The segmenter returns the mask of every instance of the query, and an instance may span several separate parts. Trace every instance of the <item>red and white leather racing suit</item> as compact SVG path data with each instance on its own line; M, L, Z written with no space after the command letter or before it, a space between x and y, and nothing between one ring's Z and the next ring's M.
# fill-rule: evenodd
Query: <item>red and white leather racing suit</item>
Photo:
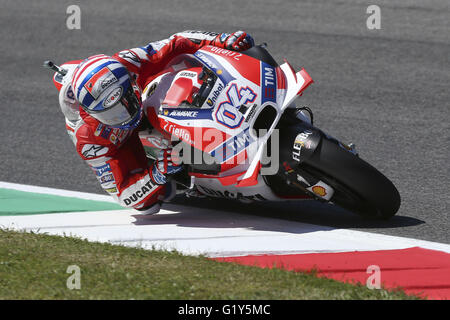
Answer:
M78 108L80 113L70 119L66 116L66 127L76 147L78 154L84 159L94 172L103 189L125 207L131 207L138 210L144 214L151 214L159 211L161 203L167 196L171 188L169 184L159 186L152 178L152 170L138 136L138 128L131 130L125 130L108 127ZM203 46L212 44L221 47L226 47L225 40L227 34L197 31L186 31L176 34L165 40L150 43L144 47L135 48L118 52L113 57L119 61L130 71L131 75L136 77L136 82L142 91L155 75L162 71L166 64L177 55L184 53L193 53ZM148 108L145 112L149 118L156 117L154 108ZM67 95L71 94L71 90L67 90Z

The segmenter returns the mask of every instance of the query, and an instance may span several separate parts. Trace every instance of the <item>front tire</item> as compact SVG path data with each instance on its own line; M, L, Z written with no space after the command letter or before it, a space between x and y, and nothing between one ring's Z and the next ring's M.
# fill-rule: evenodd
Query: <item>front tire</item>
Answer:
M401 202L399 192L390 180L367 162L344 149L335 142L323 136L313 155L302 163L298 165L310 174L328 184L336 191L330 201L344 208L361 215L375 218L388 219L395 215L399 208Z

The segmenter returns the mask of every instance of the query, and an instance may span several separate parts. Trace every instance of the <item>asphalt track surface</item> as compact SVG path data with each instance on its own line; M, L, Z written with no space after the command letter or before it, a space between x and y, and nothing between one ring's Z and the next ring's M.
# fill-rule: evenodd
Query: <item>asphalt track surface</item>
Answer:
M367 221L336 207L312 202L244 205L226 201L189 201L184 204L204 207L219 206L233 212L275 217L316 224L450 243L449 228L449 129L450 73L449 4L447 0L425 1L372 1L381 7L381 30L368 30L366 25L368 1L343 0L339 1L171 1L33 1L3 0L0 9L0 105L0 181L20 183L87 192L103 193L90 169L76 154L72 143L65 132L64 119L59 110L56 90L53 86L50 73L41 67L44 60L50 59L59 63L99 53L112 54L122 49L136 47L186 29L231 32L242 29L252 34L258 43L266 42L277 61L289 60L295 67L304 66L315 82L298 102L313 108L316 126L344 141L356 143L360 155L391 179L400 191L402 204L397 216L386 222ZM77 3L81 9L81 30L68 30L66 26L66 7Z

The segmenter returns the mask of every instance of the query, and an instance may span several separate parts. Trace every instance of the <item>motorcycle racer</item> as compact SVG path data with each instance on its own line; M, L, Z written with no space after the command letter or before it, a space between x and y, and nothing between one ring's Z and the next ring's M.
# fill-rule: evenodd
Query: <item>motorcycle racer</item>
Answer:
M170 60L182 53L193 53L205 45L211 45L240 52L254 46L253 38L245 32L239 31L230 34L199 31L184 31L173 35L168 39L152 42L145 46L121 51L111 56L100 54L75 62L70 74L71 80L60 87L60 106L66 118L66 129L74 144L79 155L93 170L102 188L114 198L122 206L136 209L142 214L153 214L159 212L162 202L170 200L175 194L175 184L168 178L181 170L181 166L172 163L170 147L162 151L155 163L149 163L138 135L138 130L143 118L157 118L156 110L152 108L143 109L141 98L141 92L154 76L159 73ZM151 122L154 127L156 122Z

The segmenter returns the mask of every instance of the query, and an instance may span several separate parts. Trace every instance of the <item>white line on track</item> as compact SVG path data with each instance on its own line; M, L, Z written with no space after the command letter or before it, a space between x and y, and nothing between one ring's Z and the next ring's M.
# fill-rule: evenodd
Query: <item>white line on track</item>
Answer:
M171 250L175 249L183 253L196 255L203 254L210 257L229 256L238 256L254 254L286 254L386 250L419 247L450 253L450 245L420 240L345 229L337 229L329 227L278 219L238 214L224 211L167 204L158 214L151 216L136 215L136 211L127 209L110 211L59 213L0 217L0 227L18 230L23 230L58 235L69 235L94 241L107 242L150 249L154 248ZM75 197L85 199L106 201L107 196L0 182L0 187L31 192Z
M7 189L11 189L19 191L29 192L41 194L46 194L60 196L70 197L88 200L102 201L111 202L115 202L110 196L97 194L80 192L67 190L44 187L5 182L0 181L0 188Z

